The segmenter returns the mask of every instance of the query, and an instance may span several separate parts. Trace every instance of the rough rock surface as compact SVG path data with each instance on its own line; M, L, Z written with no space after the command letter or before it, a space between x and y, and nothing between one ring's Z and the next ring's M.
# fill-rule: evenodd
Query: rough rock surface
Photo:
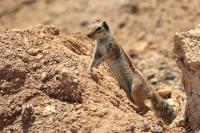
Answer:
M182 77L182 82L184 85L185 92L187 97L186 112L187 115L189 119L189 121L193 129L200 129L200 102L199 104L200 98L200 25L196 27L196 29L188 31L188 32L177 33L175 36L174 43L175 47L175 51L177 54L177 63L180 68L182 71L183 76Z
M19 29L9 30L5 29L0 31L0 112L0 132L37 132L41 131L46 132L129 132L180 132L185 130L181 128L174 128L166 125L156 117L154 113L150 111L143 116L136 113L133 108L133 104L129 103L124 92L119 87L115 79L113 78L106 65L102 65L97 69L94 70L94 76L90 77L87 71L88 65L91 60L91 54L93 47L92 42L88 40L84 34L80 33L62 35L57 28L46 26L37 26L28 30L17 30Z

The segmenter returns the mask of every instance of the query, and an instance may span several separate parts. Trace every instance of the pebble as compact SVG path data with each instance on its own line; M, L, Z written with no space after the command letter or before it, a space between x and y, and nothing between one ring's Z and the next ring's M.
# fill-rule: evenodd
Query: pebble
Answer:
M37 60L41 59L42 57L43 59L43 54L39 54L34 58Z
M161 90L159 90L158 93L161 97L165 99L170 98L171 98L171 91Z
M85 20L86 21L81 21L80 24L83 28L84 27L88 25L89 23L89 22Z
M135 14L139 12L139 6L137 2L129 2L129 3L122 5L122 9L126 12L133 14Z
M175 107L176 101L176 99L167 99L167 102L174 107Z
M78 79L73 79L73 82L77 83L78 81Z
M43 72L41 76L42 81L46 81L48 78L48 73L47 72Z
M146 123L144 120L144 123L141 123L140 128L142 132L148 132L150 129L150 123L146 121Z
M171 89L166 87L159 87L157 90L157 92L162 98L167 99L167 98L171 98Z
M176 77L174 72L170 71L166 71L164 74L164 79L167 80L172 80L176 78L174 77Z
M153 72L149 72L147 75L147 79L149 80L155 78L155 73Z
M68 73L68 69L64 68L62 69L61 70L61 74L67 74Z
M34 111L32 107L32 104L28 105L25 105L22 107L21 118L23 124L26 124L31 121L31 118L33 121L33 115Z
M163 133L163 129L158 125L154 125L154 127L152 124L151 128L151 132L154 133Z
M35 71L36 70L38 66L37 65L36 63L32 65L32 67Z
M56 111L55 106L49 105L47 105L44 110L43 114L46 115L53 114L51 113L56 113Z
M35 56L42 51L40 49L36 49L32 48L28 50L28 53L33 56Z
M157 84L160 80L157 78L155 77L151 79L148 81L152 84Z
M74 73L77 74L80 72L77 70L76 69Z

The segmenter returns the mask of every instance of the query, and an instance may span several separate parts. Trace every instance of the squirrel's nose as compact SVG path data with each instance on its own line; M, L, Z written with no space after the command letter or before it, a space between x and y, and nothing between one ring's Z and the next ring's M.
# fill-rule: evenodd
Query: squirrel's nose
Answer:
M87 37L91 39L93 38L93 34L87 34Z

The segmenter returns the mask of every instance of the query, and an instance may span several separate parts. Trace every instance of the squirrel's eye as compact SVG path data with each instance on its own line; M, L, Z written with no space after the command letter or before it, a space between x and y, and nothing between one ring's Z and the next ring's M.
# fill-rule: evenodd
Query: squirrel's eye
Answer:
M96 30L97 31L99 31L103 28L100 27L99 26Z

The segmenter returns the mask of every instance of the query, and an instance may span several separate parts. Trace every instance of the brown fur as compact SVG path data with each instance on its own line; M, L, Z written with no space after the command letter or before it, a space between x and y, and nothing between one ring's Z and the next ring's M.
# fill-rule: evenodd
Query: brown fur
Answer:
M90 66L90 70L92 70L92 67L96 66L102 62L103 61L110 63L111 71L115 70L114 74L118 76L120 76L115 73L121 73L123 78L123 75L129 79L132 79L130 76L132 74L126 75L122 72L119 70L125 70L123 71L131 72L133 73L133 77L133 81L121 80L120 78L116 78L118 79L120 86L129 86L123 88L127 94L127 97L133 102L141 109L144 111L148 110L148 108L145 104L146 95L145 97L146 92L150 97L155 114L160 117L168 124L170 124L176 117L176 113L171 105L170 105L156 93L151 85L144 77L132 62L130 57L126 53L120 46L119 43L114 36L110 33L108 25L104 22L96 24L98 25L94 26L90 33L88 35L89 38L96 39L98 40L98 42L95 49L93 58L92 62ZM115 66L111 63L118 61L119 61L119 63L123 63L121 65L117 63L113 63L119 66ZM97 30L100 25L102 31L97 31ZM132 84L132 88L131 86L127 84L131 82ZM122 69L118 69L122 67L124 68ZM116 72L116 69L120 71ZM102 39L101 37L102 34Z

